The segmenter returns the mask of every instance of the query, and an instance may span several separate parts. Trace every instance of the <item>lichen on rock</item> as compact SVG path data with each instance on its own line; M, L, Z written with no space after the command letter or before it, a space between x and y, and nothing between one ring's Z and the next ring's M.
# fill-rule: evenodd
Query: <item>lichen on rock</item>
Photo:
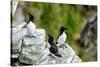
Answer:
M48 43L46 41L45 35L46 37L46 33L44 29L36 29L35 33L34 33L36 36L37 37L26 34L25 33L26 31L23 33L24 32L23 31L22 29L19 33L22 35L22 34L25 34L23 35L24 36L19 36L19 35L20 34L16 33L13 32L14 35L13 36L14 43L12 43L12 45L14 49L13 51L17 52L19 55L18 54L19 61L16 63L32 64L35 65L50 64L57 64L72 63L76 63L81 62L81 59L77 56L72 48L66 43L64 44L68 47L66 48L60 47L58 46L59 52L61 53L62 57L58 57L54 55L51 53L50 52L48 47L44 47L46 46L46 43L47 43L48 46L50 44ZM15 34L16 36L16 37L14 36ZM60 44L55 44L58 45L59 45ZM19 65L21 64L17 64Z

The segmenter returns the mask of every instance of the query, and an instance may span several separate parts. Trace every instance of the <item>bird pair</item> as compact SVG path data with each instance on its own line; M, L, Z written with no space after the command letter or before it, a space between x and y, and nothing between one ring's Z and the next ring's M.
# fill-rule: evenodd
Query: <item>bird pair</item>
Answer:
M54 37L52 35L48 34L48 36L49 38L48 38L48 41L50 45L49 50L52 54L54 54L55 56L57 56L57 57L62 57L61 54L59 53L58 47L66 48L66 45L64 44L66 40L66 35L64 31L66 28L65 28L63 26L60 28L60 33L57 39L57 42L56 43L54 43ZM58 44L56 45L56 44ZM57 46L58 45L58 46Z
M66 33L64 32L66 28L64 28L63 26L60 28L60 33L59 36L58 35L57 42L56 43L54 43L54 39L53 36L51 36L49 33L48 36L49 38L48 38L48 41L50 45L49 50L53 54L56 56L61 57L61 54L59 53L58 46L63 48L66 48L66 45L63 44L65 43L66 40ZM34 34L35 26L32 22L34 20L34 16L31 15L31 14L29 14L29 21L28 21L27 30L29 35L31 35ZM58 44L56 45L56 44ZM59 45L57 46L57 45ZM34 35L33 35L34 36Z

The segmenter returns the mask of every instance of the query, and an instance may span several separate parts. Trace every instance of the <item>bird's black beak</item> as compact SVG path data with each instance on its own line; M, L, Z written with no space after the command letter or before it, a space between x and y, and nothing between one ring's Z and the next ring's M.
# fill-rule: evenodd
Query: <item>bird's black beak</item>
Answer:
M62 26L60 29L64 30L68 29Z
M66 30L68 29L64 27L63 29Z

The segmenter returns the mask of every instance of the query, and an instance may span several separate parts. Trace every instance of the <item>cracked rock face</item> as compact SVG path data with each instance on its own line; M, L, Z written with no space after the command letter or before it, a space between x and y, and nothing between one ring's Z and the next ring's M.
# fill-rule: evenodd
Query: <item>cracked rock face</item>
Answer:
M20 49L22 49L19 57L19 61L22 63L31 64L37 64L42 55L42 51L43 51L46 44L45 42L37 38L35 38L26 36L24 37L23 38L22 48Z
M18 57L19 61L15 63L18 65L21 65L18 63L31 64L36 65L51 64L57 64L72 63L76 63L81 62L81 60L75 53L71 47L66 43L64 44L68 47L66 48L60 47L58 46L59 51L62 56L63 57L58 57L54 55L49 52L49 48L47 47L46 49L45 46L49 44L47 43L46 45L46 39L45 41L46 37L45 39L46 34L44 29L36 29L35 33L33 33L37 35L37 37L31 36L25 33L27 31L25 30L20 29L22 30L18 31L16 32L18 33L14 32L13 33L13 44L12 42L13 51L11 51L20 55L18 55L19 59ZM58 45L60 44L55 44Z
M50 54L47 56L46 57L40 64L59 64L72 63L76 63L81 62L81 59L76 55L71 47L67 44L64 45L67 45L67 48L64 48L64 49L60 47L59 46L59 51L62 56L63 57L58 57L51 54Z
M14 30L12 28L12 43L11 41L12 45L12 49L11 47L13 53L21 52L20 51L20 49L22 42L21 40L24 35L26 35L26 31L28 31L26 29Z
M59 48L59 52L61 53L62 57L58 57L50 53L48 48L44 48L46 44L45 42L38 39L34 38L25 37L24 39L24 43L22 44L23 46L22 47L22 51L20 55L19 60L21 63L31 64L35 65L42 64L57 64L72 63L76 63L81 62L80 58L77 56L76 55L72 48L67 44L64 44L68 47L66 48L64 48L64 49L60 47Z

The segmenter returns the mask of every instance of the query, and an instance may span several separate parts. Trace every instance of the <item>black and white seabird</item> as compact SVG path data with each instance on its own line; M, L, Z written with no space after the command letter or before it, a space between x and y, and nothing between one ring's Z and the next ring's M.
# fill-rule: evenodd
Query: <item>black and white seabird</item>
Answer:
M27 31L28 35L32 36L30 35L35 36L34 33L36 29L36 27L34 23L33 22L34 18L35 17L30 14L29 15L29 21L26 23L28 23L26 27L27 27Z
M60 34L59 35L56 43L57 43L59 47L67 48L65 47L68 47L64 44L66 40L67 35L66 34L64 31L65 29L67 29L62 26L60 29Z
M48 39L49 45L50 43L49 51L53 54L58 57L61 57L61 54L59 53L57 45L54 43L54 40L53 35L52 37L49 33L48 36L49 38Z

